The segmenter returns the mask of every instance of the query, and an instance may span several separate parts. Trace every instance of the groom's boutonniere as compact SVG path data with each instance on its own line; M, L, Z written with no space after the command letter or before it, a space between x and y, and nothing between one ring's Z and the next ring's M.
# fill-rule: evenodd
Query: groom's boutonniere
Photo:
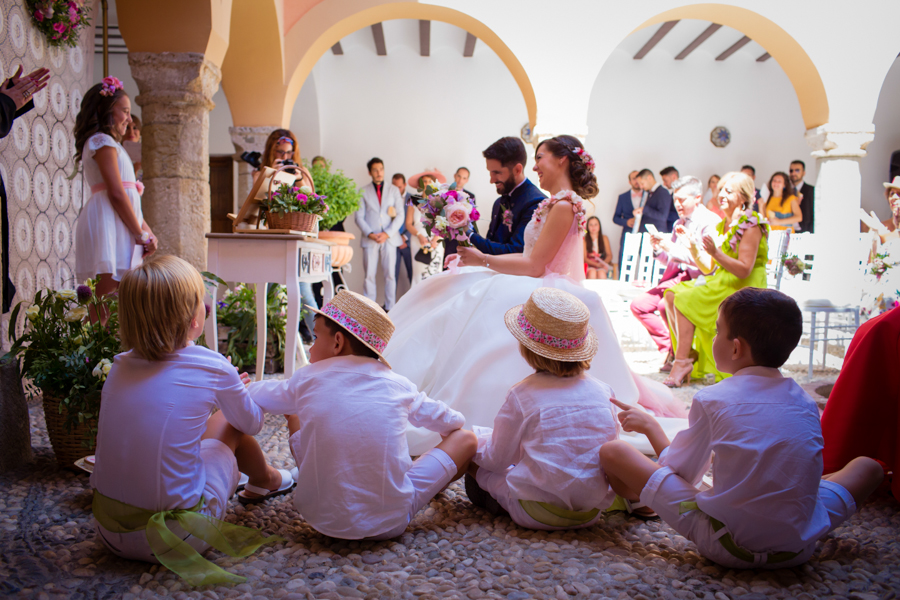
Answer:
M511 232L513 228L513 213L510 207L506 205L501 205L502 211L502 222L509 230Z

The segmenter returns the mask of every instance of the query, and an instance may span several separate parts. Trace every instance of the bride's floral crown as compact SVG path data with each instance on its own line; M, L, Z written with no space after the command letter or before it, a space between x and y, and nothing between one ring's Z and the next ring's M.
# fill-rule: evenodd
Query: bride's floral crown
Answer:
M107 97L113 96L117 90L123 89L123 83L117 78L113 76L107 76L101 80L101 86L100 95Z
M584 163L587 168L590 172L594 172L596 165L593 159L589 153L583 148L577 148L573 150L581 159Z

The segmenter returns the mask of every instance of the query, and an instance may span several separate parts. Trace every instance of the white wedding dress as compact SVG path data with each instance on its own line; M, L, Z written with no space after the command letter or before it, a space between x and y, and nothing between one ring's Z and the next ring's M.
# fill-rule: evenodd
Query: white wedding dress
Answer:
M599 295L583 287L583 238L573 214L572 226L556 257L548 264L543 278L508 275L479 267L464 267L429 278L406 293L391 311L390 316L396 328L384 354L395 371L411 380L422 391L465 414L466 426L491 426L511 387L534 372L520 355L517 341L506 328L503 316L509 308L524 303L538 287L554 287L572 293L587 305L591 313L591 324L599 341L599 349L589 373L613 388L617 399L631 404L639 403L657 416L670 435L687 426L685 407L661 384L634 375L628 367L609 318ZM436 433L410 426L408 434L411 455L421 455L441 440ZM524 233L524 256L531 254L545 224L533 217ZM644 436L626 435L643 451L653 453Z

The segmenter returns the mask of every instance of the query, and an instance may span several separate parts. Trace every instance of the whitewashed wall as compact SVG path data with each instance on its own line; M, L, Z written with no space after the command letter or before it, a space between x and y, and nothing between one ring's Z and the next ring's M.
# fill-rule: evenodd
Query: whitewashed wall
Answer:
M749 53L737 53L725 61L714 61L718 48L711 43L702 46L685 60L675 61L670 53L656 49L641 60L633 60L632 53L618 48L604 65L595 83L590 102L588 148L597 161L600 189L596 211L616 253L622 228L611 224L617 196L628 189L627 173L635 169L648 168L656 172L673 164L682 175L696 175L706 184L709 176L739 169L743 164L751 164L757 169L757 187L764 188L769 176L776 171L788 171L790 161L796 159L806 161L808 182L814 185L816 167L804 138L805 129L796 95L787 77L774 60L758 64ZM718 125L727 127L732 135L732 142L722 150L710 143L710 131Z
M875 125L875 140L867 147L867 155L861 162L862 190L862 206L866 211L874 210L881 219L890 217L890 210L885 200L883 183L889 180L890 153L900 150L900 112L897 107L900 102L900 59L896 59L884 82L873 121Z

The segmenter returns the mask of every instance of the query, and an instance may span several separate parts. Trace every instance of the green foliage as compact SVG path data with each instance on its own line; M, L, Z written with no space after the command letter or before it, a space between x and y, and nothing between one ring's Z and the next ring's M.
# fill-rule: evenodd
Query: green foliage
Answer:
M348 177L339 169L331 173L331 160L324 166L317 164L309 167L317 193L325 195L328 199L329 212L325 214L320 222L320 229L325 230L329 229L355 212L359 207L359 201L362 195L354 180Z
M24 334L15 338L15 326L25 300L16 305L11 315L9 336L13 344L7 357L21 358L21 373L44 392L62 398L59 408L60 414L64 414L67 428L96 419L99 413L102 388L115 356L119 351L117 300L115 294L99 298L93 293L94 283L89 281L89 286L79 286L79 292L72 290L37 290L30 307L25 310L26 324ZM89 312L109 315L106 324L94 323L88 318ZM93 445L95 429L89 437L89 446Z
M255 365L257 356L256 297L255 287L239 284L232 290L226 291L222 300L217 303L217 324L228 328L226 355L231 357L232 363L239 368L249 365ZM272 340L276 351L275 363L284 364L286 333L287 294L283 285L271 285L267 292L267 339Z

